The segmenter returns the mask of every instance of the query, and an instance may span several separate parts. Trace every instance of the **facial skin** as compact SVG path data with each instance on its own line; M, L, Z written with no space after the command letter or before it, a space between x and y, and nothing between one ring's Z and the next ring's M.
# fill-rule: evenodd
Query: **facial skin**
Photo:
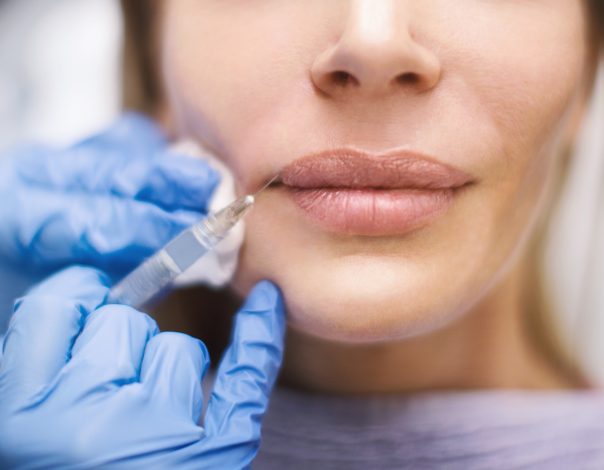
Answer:
M570 125L575 120L585 94L590 60L585 7L580 1L554 0L303 0L181 0L164 2L161 42L162 72L167 94L166 107L176 133L198 139L220 156L234 170L240 194L254 191L287 164L304 155L332 148L344 147L376 152L411 148L471 174L476 182L459 194L450 210L430 224L404 236L368 237L330 233L310 222L279 187L266 190L246 220L246 240L234 286L243 295L258 279L272 279L284 292L290 326L308 336L357 344L399 340L434 333L475 310L507 282L523 256L523 249L545 205L562 146L567 143ZM338 80L335 71L345 71L357 85Z

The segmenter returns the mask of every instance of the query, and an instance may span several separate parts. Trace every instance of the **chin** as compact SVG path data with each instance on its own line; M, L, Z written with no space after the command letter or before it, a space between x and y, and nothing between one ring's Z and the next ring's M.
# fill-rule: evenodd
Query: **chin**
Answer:
M406 266L401 261L354 257L350 258L326 260L316 263L298 264L295 269L277 270L262 273L256 272L252 273L241 266L234 284L236 290L241 294L247 293L254 283L263 278L269 278L278 285L283 292L289 326L306 334L327 340L352 343L372 343L400 340L430 332L440 327L455 316L455 311L445 306L446 295L435 298L431 287L430 272L418 272L418 266ZM447 290L441 288L440 292L444 294Z
M351 299L347 302L321 302L325 299L319 298L310 304L302 299L286 294L288 313L288 324L295 329L309 335L330 341L363 344L395 341L427 333L431 330L430 323L426 315L420 315L412 309L400 308L404 299L371 297L366 296L359 300Z

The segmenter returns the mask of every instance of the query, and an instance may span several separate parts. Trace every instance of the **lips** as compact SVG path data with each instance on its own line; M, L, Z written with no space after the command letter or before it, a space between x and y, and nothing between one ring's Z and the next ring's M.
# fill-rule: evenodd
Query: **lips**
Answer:
M378 155L349 150L339 150L305 156L291 163L282 170L278 181L309 220L327 231L350 234L375 236L400 235L413 231L429 223L445 213L453 203L459 190L472 183L473 179L469 174L426 156L412 152L401 152Z
M471 179L466 173L423 156L410 152L379 156L351 151L338 151L311 155L295 161L284 168L281 173L281 181L287 186L306 189L324 187L357 188L408 189L443 189L460 187L468 183Z

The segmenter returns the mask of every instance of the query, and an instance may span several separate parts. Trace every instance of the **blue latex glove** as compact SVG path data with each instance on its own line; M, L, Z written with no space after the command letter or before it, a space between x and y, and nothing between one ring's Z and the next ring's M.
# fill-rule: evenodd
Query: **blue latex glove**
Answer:
M123 275L181 231L206 213L208 201L219 180L219 174L202 161L168 153L166 138L152 122L140 115L127 114L106 131L66 149L57 149L41 146L29 146L0 157L0 294L12 298L22 294L24 288L59 268L76 263L89 264L105 270L115 277Z
M104 267L120 266L130 269L207 211L207 203L218 181L219 175L203 161L186 157L170 155L166 148L166 139L150 120L135 114L127 114L104 133L85 140L67 149L54 149L46 147L28 147L0 159L0 221L0 255L18 262L25 261L36 266L61 266L78 262Z
M274 284L264 281L254 288L236 319L231 344L218 368L216 380L202 426L198 424L202 408L201 380L208 366L208 351L199 340L179 333L160 333L151 318L128 307L102 304L109 290L102 274L89 268L71 268L52 277L19 301L4 342L4 354L0 367L0 468L156 468L237 469L249 466L259 446L261 420L282 359L284 324L283 302Z

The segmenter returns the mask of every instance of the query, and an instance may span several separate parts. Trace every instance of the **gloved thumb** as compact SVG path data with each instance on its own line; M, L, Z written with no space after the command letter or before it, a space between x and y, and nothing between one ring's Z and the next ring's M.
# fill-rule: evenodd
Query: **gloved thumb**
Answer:
M205 421L206 432L215 438L223 438L232 446L240 445L242 458L246 455L255 455L249 447L259 445L261 419L267 408L268 400L277 376L282 360L285 329L285 321L283 299L277 287L268 281L262 281L254 287L242 308L236 316L231 345L227 350L218 368L214 389L209 403Z

